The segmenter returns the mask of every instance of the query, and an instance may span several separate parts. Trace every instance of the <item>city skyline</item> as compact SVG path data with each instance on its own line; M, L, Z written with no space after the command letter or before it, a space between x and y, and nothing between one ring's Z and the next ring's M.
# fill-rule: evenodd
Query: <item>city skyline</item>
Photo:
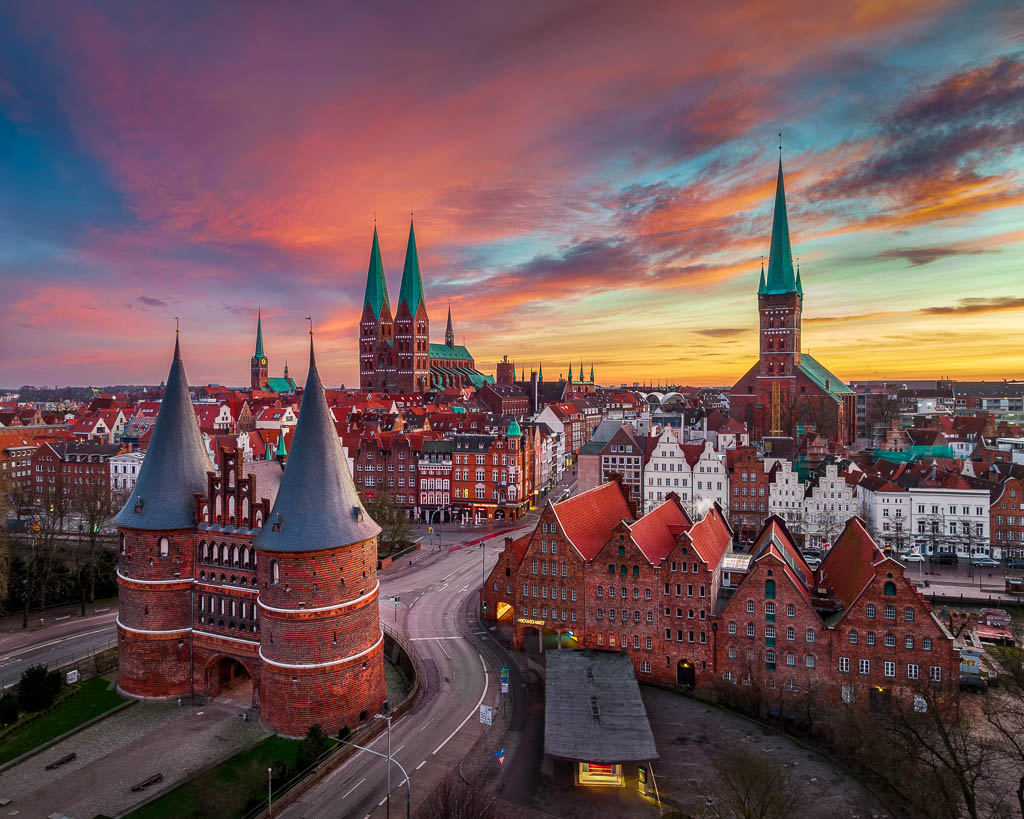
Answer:
M237 6L185 15L160 6L110 3L47 14L45 7L8 9L0 18L0 125L16 170L0 195L0 270L11 315L0 331L0 385L159 383L177 315L193 383L246 384L260 307L271 374L304 377L305 316L314 314L324 382L358 386L356 339L374 222L390 291L397 294L410 215L413 210L430 318L440 328L450 299L456 338L471 345L484 372L504 355L527 367L543 362L549 380L582 358L601 383L644 381L728 385L757 359L756 294L761 257L768 254L780 130L793 244L806 294L803 345L845 380L1022 377L1022 357L1007 340L1024 313L1018 290L1024 238L1024 50L1019 37L1024 13L1011 3L911 3L774 11L765 3L727 10L594 7L585 16L568 6L521 6L515 21L490 8L441 16L413 7L394 17L368 8Z

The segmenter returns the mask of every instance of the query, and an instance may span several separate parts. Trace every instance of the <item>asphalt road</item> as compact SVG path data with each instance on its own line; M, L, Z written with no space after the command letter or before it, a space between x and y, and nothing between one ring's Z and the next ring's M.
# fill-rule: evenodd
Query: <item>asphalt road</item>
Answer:
M83 618L75 615L66 620L54 622L47 616L48 625L40 630L0 635L0 688L7 688L17 683L22 672L30 666L42 663L50 667L62 665L115 644L116 640L116 607L111 610Z
M424 670L425 688L415 708L392 725L391 738L392 756L409 772L413 805L422 799L470 749L485 728L479 723L479 704L493 704L499 696L495 671L487 666L475 643L487 636L467 629L466 605L475 610L482 569L489 572L498 557L504 535L485 543L483 559L480 546L445 546L439 553L416 556L414 566L381 573L381 620L405 633ZM386 760L361 751L350 761L322 781L280 815L294 819L382 816L386 813ZM407 795L403 777L397 766L392 769L391 815L404 816ZM372 750L386 754L387 740L384 734L368 745ZM395 594L400 597L397 618L392 598Z

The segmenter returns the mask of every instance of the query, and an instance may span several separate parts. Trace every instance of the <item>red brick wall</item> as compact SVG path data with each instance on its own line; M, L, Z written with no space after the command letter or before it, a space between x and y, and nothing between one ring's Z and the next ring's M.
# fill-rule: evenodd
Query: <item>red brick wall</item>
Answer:
M189 632L183 632L178 635L137 634L126 630L119 626L118 689L129 695L143 697L165 697L184 696L190 694L189 679Z

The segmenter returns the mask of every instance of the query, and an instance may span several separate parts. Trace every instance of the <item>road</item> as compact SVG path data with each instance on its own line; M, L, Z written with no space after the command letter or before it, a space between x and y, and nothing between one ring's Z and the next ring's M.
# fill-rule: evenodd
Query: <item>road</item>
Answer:
M469 630L465 608L475 610L482 568L489 572L497 558L504 536L498 536L485 544L483 562L480 545L446 546L437 554L417 557L412 568L405 566L381 574L381 617L386 624L400 629L410 641L424 671L424 690L415 708L392 725L392 755L410 774L413 804L426 796L434 786L471 748L484 729L478 719L480 703L493 704L499 695L494 669L488 668L476 645L486 635ZM365 817L385 814L386 760L360 752L353 759L324 779L280 815L294 819L318 819L322 817ZM394 766L391 779L392 816L404 816L406 791L400 770ZM367 747L385 754L387 738L383 734ZM396 594L400 599L397 616L392 599Z
M0 635L0 688L7 688L17 683L22 672L30 666L42 663L50 667L55 667L92 654L96 651L116 644L116 607L109 610L83 618L76 615L56 623L48 616L46 628L40 631L18 632Z

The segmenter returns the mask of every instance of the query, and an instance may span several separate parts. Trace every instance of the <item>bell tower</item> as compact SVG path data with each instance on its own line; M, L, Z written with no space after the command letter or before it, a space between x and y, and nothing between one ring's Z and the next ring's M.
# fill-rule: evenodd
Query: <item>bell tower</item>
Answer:
M258 314L258 320L255 350L251 360L251 389L256 390L265 389L268 384L268 361L264 351L261 320L261 310Z

